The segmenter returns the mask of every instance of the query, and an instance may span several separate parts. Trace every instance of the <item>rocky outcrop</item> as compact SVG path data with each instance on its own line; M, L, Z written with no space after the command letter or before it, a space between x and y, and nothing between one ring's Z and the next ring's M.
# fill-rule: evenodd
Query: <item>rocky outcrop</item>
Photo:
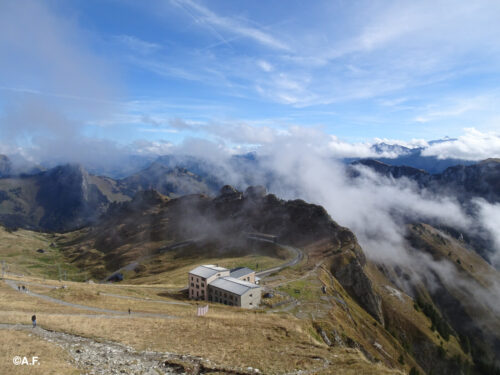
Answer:
M330 267L331 272L347 292L371 315L383 325L384 321L382 306L382 301L380 297L374 290L373 283L364 271L365 259L360 248L357 248L357 254L353 252L343 253L335 256Z
M267 191L265 187L260 185L256 186L251 186L246 189L244 194L245 198L254 199L259 199L263 198L267 195Z

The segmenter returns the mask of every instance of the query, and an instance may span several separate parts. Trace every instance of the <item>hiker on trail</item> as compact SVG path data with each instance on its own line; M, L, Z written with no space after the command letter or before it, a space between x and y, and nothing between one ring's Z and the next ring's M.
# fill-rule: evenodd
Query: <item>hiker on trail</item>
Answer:
M131 309L129 307L128 309L128 313L130 316L131 312Z
M18 291L22 290L21 289L21 286L19 284L18 286Z
M22 289L24 292L25 290L25 286L23 284Z
M33 328L37 327L36 326L36 315L33 315L31 319L32 320Z

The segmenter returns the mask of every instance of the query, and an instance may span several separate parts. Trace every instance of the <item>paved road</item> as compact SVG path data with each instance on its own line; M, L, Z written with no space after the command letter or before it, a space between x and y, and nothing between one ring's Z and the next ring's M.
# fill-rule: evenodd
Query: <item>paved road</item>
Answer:
M299 263L303 258L303 251L298 248L292 247L287 245L277 244L277 245L290 251L294 253L295 257L291 260L281 265L261 271L256 273L256 276L260 277L264 277L272 273L277 272L287 267L293 266ZM274 243L274 242L267 240L254 238L255 240L265 242L269 242Z
M128 311L121 311L101 308L78 304L73 303L51 297L49 296L28 291L29 292L19 292L35 297L43 299L50 302L62 305L76 308L80 309L102 313L120 315L128 315ZM135 317L150 317L170 319L177 317L165 314L154 313L134 312L132 315ZM8 285L15 290L18 290L18 282L14 280L4 279L7 285Z

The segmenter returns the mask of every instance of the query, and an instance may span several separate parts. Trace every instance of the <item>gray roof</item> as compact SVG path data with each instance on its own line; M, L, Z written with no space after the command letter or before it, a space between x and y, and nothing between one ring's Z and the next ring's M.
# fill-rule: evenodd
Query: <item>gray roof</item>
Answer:
M208 278L220 272L226 271L230 271L227 269L222 267L218 267L214 265L203 265L197 267L189 272L189 273L200 277L207 278Z
M239 268L232 269L230 273L230 276L235 278L239 278L249 274L253 273L254 271L246 267L237 267Z
M215 280L210 283L209 286L213 286L217 288L222 289L234 294L240 295L244 294L251 289L258 288L260 287L255 284L237 279L232 277L223 277Z

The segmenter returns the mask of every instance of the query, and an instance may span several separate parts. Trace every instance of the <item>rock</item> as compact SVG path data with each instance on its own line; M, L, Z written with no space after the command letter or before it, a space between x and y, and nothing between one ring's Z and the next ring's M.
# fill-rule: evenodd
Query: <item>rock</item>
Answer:
M325 331L321 329L320 330L320 334L324 341L328 346L332 346L332 343L328 337Z
M256 186L251 186L246 189L244 195L245 198L254 199L262 198L266 196L267 195L267 191L265 187L260 185Z
M344 343L341 337L335 329L333 329L332 332L331 331L333 338L334 336L335 344L338 346L344 346Z
M353 251L338 255L334 259L330 268L331 272L348 293L370 314L383 325L384 321L381 298L374 290L372 282L363 270L363 265L366 261L360 248Z
M242 198L243 198L243 194L230 185L226 185L221 188L219 195L215 198L214 202L215 204L224 206L228 203L237 202L241 202Z
M220 189L219 196L222 196L236 194L240 193L232 186L230 185L225 185Z

